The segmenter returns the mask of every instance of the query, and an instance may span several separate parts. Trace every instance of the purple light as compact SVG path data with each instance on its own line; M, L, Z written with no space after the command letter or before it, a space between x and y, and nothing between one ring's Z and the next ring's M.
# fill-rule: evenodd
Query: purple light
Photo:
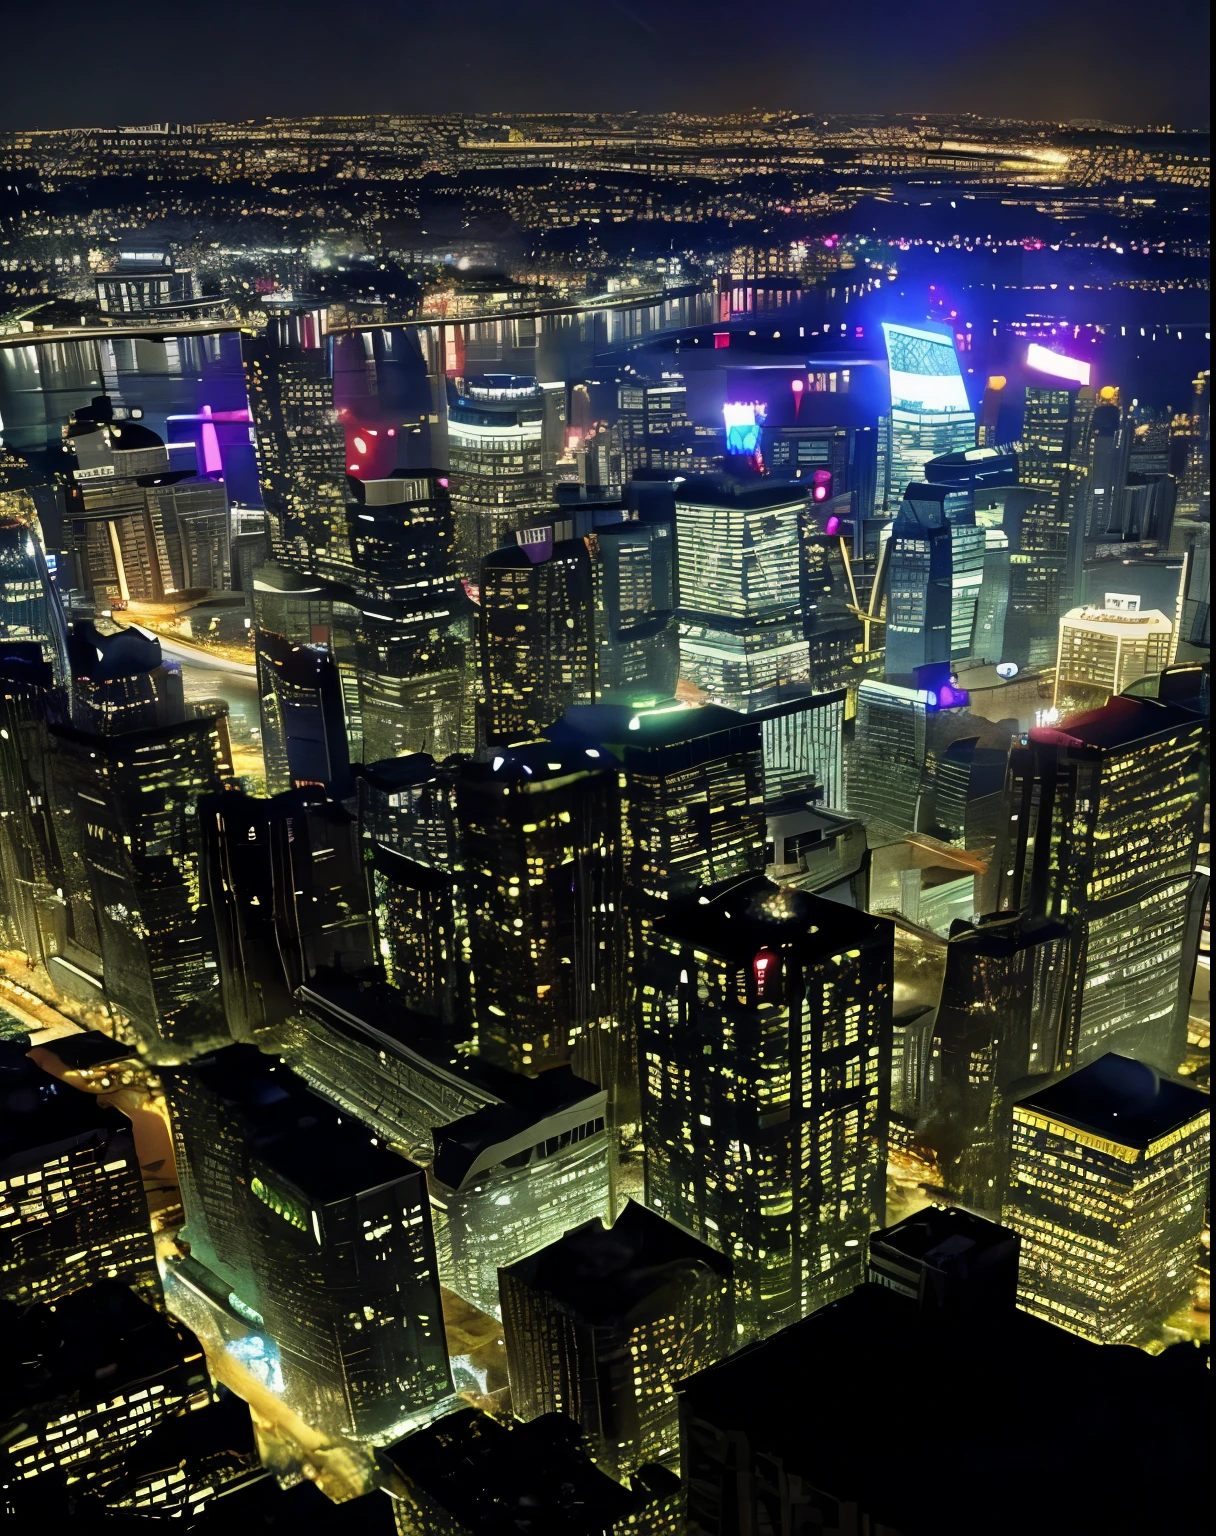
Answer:
M825 532L827 536L834 536L838 534L840 530L840 520L838 516L832 515L827 520L825 527Z

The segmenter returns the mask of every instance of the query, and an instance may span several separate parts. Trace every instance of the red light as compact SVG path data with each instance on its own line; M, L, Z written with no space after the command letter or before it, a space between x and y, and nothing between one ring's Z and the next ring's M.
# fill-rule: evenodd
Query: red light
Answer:
M730 337L729 333L714 333L714 349L721 349L729 348L730 344Z
M755 955L753 962L753 970L758 993L763 993L770 973L774 971L778 963L778 956L769 949L763 949Z
M799 394L803 392L805 388L805 382L799 378L795 378L791 380L791 389L795 394Z
M447 478L442 477L437 480L438 485L443 488L448 488L449 482Z

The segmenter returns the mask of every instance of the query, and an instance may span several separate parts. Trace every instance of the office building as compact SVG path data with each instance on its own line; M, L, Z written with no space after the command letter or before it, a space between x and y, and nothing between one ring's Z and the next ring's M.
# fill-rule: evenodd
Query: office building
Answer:
M1084 536L1090 540L1122 539L1125 531L1124 494L1128 479L1131 433L1124 422L1116 392L1108 386L1100 391L1090 419L1085 447L1086 461L1081 493L1084 499Z
M682 376L674 375L656 381L640 380L619 386L617 394L617 430L626 479L640 470L684 468L678 457L694 427L687 410L687 388Z
M568 1228L605 1214L610 1203L605 1091L560 1067L527 1077L497 1068L482 1058L454 1050L432 1020L407 1008L392 988L318 980L304 989L277 1043L284 1058L315 1092L426 1170L437 1261L442 1284L484 1313L498 1315L498 1269L552 1242Z
M69 706L53 670L36 641L0 641L0 930L5 948L22 952L30 964L45 964L63 949L67 934L61 862L52 813L49 724L65 722Z
M451 1415L386 1449L381 1456L398 1479L398 1529L428 1533L457 1532L471 1536L495 1536L505 1518L515 1525L540 1526L572 1536L667 1536L678 1529L682 1496L677 1478L660 1465L643 1468L627 1489L591 1461L578 1427L562 1414L548 1414L524 1424L469 1410Z
M677 1451L676 1384L726 1354L734 1342L730 1263L721 1253L631 1200L609 1229L599 1219L573 1229L544 1248L500 1270L503 1323L515 1416L526 1421L557 1411L578 1422L591 1445L595 1461L615 1476L628 1478L646 1463L671 1461Z
M870 1237L867 1281L914 1301L926 1315L970 1316L982 1328L993 1316L1009 1315L1017 1303L1019 1244L1017 1233L964 1209L933 1205Z
M884 1529L947 1536L1015 1536L1027 1530L1108 1530L1201 1525L1200 1492L1185 1475L1162 1479L1162 1464L1184 1467L1203 1455L1207 1371L1203 1354L1187 1344L1157 1360L1138 1350L1103 1349L1023 1312L996 1294L973 1310L929 1307L881 1283L865 1285L752 1349L740 1351L683 1383L680 1396L682 1467L690 1525L705 1531L797 1530L808 1514L826 1530ZM1069 1449L1077 1467L1110 1467L1110 1445L1120 1445L1117 1470L1061 1479L1045 1510L1042 1480L1008 1471L1037 1465L1042 1453L1042 1419L1024 1410L1027 1392L1083 1404ZM952 1468L948 1486L922 1472L922 1452L903 1414L873 1414L875 1384L895 1378L916 1398L918 1415L951 1426ZM940 1228L960 1226L979 1280L985 1251L1002 1264L1006 1238L998 1227L987 1244L958 1213L919 1213ZM908 1251L910 1233L892 1257L919 1292L922 1257ZM1122 1431L1131 1401L1155 1403L1134 1436ZM774 1390L778 1382L798 1392L798 1412L790 1413L788 1390ZM876 1269L891 1274L881 1242ZM935 1290L933 1274L926 1276L926 1300Z
M1102 704L1145 675L1159 673L1173 662L1176 645L1172 621L1160 610L1114 607L1108 595L1107 607L1076 607L1060 618L1055 687L1053 702L1058 709L1062 702Z
M752 878L723 885L681 905L655 926L642 980L641 1070L647 1204L726 1254L734 1265L736 1325L741 1340L769 1334L858 1282L869 1230L881 1222L884 1206L890 1058L892 939L888 923L811 895Z
M104 977L104 996L150 1047L187 1050L226 1034L219 1008L219 980L210 912L201 902L201 837L194 804L201 795L222 790L233 778L226 741L215 718L197 718L186 722L101 736L58 725L50 733L56 833L64 864L64 891L77 944L96 956L96 974Z
M535 378L505 374L479 375L449 381L447 413L450 486L455 523L455 564L460 574L478 582L481 562L504 542L510 531L524 520L524 514L545 504L546 494L544 441L545 425L545 392Z
M535 562L524 547L505 547L485 556L481 568L481 611L479 625L486 739L493 745L534 740L569 706L596 701L598 676L593 565L599 554L592 539L567 539L553 545L547 558Z
M928 690L868 679L859 686L853 770L847 789L847 809L867 820L908 831L920 825L922 796L925 790L928 743Z
M17 643L37 645L42 659L54 668L56 680L60 685L66 684L65 624L59 592L50 575L39 530L18 519L0 519L0 645L7 646Z
M365 1128L340 1116L290 1072L248 1046L233 1046L169 1075L166 1082L186 1221L184 1270L254 1328L277 1354L286 1404L315 1426L363 1440L391 1435L396 1424L451 1392L428 1198L423 1170L378 1144Z
M885 675L888 681L904 686L911 684L918 668L971 655L986 549L985 530L975 525L974 514L962 504L959 494L944 487L910 483L894 520L885 557L885 590L887 602Z
M347 467L345 435L334 404L333 341L326 333L326 313L320 302L301 298L274 298L264 331L242 335L244 371L256 442L258 477L275 557L303 571L338 580L349 580L352 564L345 500Z
M712 702L743 711L775 700L782 685L810 683L810 658L802 620L800 517L805 506L805 492L791 487L773 487L760 480L705 476L687 479L677 491L677 535L681 676L707 694Z
M1190 1295L1203 1224L1209 1161L1210 1112L1208 1095L1191 1086L1159 1077L1150 1066L1108 1053L1057 1082L1021 1099L1013 1108L1013 1148L1003 1219L1022 1236L1019 1303L1028 1312L1101 1344L1138 1342Z
M170 251L162 249L126 248L119 251L116 264L109 270L94 277L98 306L104 315L115 317L184 317L197 308L203 296L199 279L192 270L176 268Z
M679 674L679 642L675 611L675 537L669 522L631 520L599 526L595 533L597 677L596 701L629 704L674 696Z
M211 1401L211 1387L201 1346L188 1328L155 1309L121 1281L106 1280L19 1312L10 1303L2 1306L3 1342L0 1346L0 1442L4 1445L0 1482L17 1511L41 1489L26 1487L46 1476L51 1487L59 1477L103 1497L122 1477L127 1455L166 1418L207 1408Z
M1186 1013L1207 879L1196 873L1199 838L1207 792L1206 719L1181 705L1120 695L1101 708L1069 718L1055 728L1033 728L1026 746L1012 749L1004 823L997 845L998 907L1067 923L1073 934L1073 973L1059 1066L1081 1067L1113 1048L1171 1071L1182 1059Z
M897 505L909 483L924 480L926 464L942 455L958 453L976 447L976 419L969 403L952 333L948 327L930 323L915 327L883 322L890 381L890 411L878 423L878 468L875 507L884 509Z
M375 947L356 819L320 789L293 790L265 801L234 790L200 797L197 813L202 846L202 887L212 919L225 1017L234 1039L254 1042L271 1037L292 1009L294 993L320 971L360 974L374 967Z
M4 1040L0 1050L0 1295L22 1307L56 1299L105 1279L116 1279L156 1306L160 1304L160 1287L140 1167L129 1122L110 1106L50 1076L28 1059L29 1040Z
M953 1195L971 1210L999 1215L1009 1164L1012 1100L1031 1080L1051 1078L1063 1067L1072 942L1068 928L1059 921L998 914L953 924L945 950L945 968L934 1031L938 1050L941 1111L955 1155L946 1159L942 1177Z
M433 472L399 473L381 480L348 479L348 523L361 600L357 652L362 758L368 762L425 750L441 758L465 745L470 719L467 670L471 655L471 606L453 570L454 526L447 478Z
M847 693L843 688L821 693L789 689L781 700L751 712L761 721L765 803L769 805L786 798L813 799L825 806L840 806L844 803L843 730Z
M580 1037L614 1027L617 927L615 912L620 880L620 815L616 772L600 749L565 748L547 744L496 754L489 763L466 763L457 782L457 811L461 838L469 940L470 996L478 1052L499 1065L528 1072L569 1062Z

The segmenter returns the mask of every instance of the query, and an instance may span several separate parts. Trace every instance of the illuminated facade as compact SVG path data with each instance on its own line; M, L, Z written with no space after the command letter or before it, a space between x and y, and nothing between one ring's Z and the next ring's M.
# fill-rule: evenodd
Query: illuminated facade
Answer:
M241 338L245 375L256 440L258 473L275 555L302 570L340 580L349 579L352 565L345 501L347 467L344 432L334 404L333 341L326 333L326 309L303 301L275 301L265 331Z
M18 519L7 519L0 515L0 647L16 643L32 643L38 646L42 659L54 668L57 683L65 683L67 672L64 621L58 589L51 579L38 530Z
M0 934L5 948L22 952L30 962L47 964L63 948L67 937L67 914L61 894L64 883L53 819L48 722L67 717L67 701L36 641L0 642Z
M176 1050L209 1042L227 1033L219 1012L219 979L210 919L202 899L201 836L194 805L201 795L221 790L232 778L226 738L215 719L204 718L104 737L57 726L51 734L57 836L64 855L67 896L78 943L93 939L103 972L106 998L149 1044L166 1043Z
M591 1444L594 1460L615 1476L628 1478L646 1463L671 1461L677 1449L675 1384L724 1355L734 1343L730 1263L721 1253L631 1200L608 1230L597 1220L567 1231L559 1240L500 1271L503 1319L514 1414L525 1421L560 1411L580 1425Z
M234 1046L172 1074L167 1083L189 1248L183 1267L225 1297L234 1316L250 1322L277 1347L284 1400L308 1422L362 1439L382 1437L421 1407L451 1392L428 1198L423 1171L385 1148L360 1125L343 1119L284 1067L277 1067L251 1047Z
M1102 703L1145 675L1159 673L1173 662L1175 647L1173 625L1163 613L1155 610L1122 610L1108 606L1104 608L1074 608L1060 619L1054 702L1058 707L1062 695L1097 694Z
M49 1076L27 1058L23 1043L4 1041L0 1049L0 1295L23 1307L57 1298L105 1279L116 1279L155 1305L160 1305L160 1287L141 1172L129 1123L115 1109Z
M451 491L456 533L455 560L460 573L477 581L481 563L523 519L524 512L543 506L546 496L544 439L545 429L545 393L536 379L502 373L453 380L449 387L448 416L448 447Z
M677 543L679 578L681 675L709 695L713 702L744 711L775 700L780 686L810 682L810 659L802 621L800 517L805 507L805 493L752 480L738 481L722 476L686 480L677 493Z
M469 935L470 992L477 1050L496 1064L525 1072L567 1063L581 1036L614 1027L620 862L620 814L616 776L606 752L541 745L514 750L462 769L457 789Z
M447 478L432 473L348 481L348 524L360 599L357 656L362 759L367 762L425 750L441 758L471 743L467 671L471 649L471 607L452 569L454 526Z
M926 773L928 742L928 691L866 678L859 687L853 773L847 789L848 809L866 819L908 831L918 826Z
M752 712L761 721L762 731L765 800L768 804L787 796L812 797L829 807L844 804L844 783L842 738L847 690L837 689L827 692L794 696Z
M1207 784L1206 721L1187 707L1118 695L1102 708L1066 719L1059 727L1031 730L1027 746L1011 751L1005 815L996 850L1000 907L1066 922L1074 934L1073 977L1059 1065L1077 1068L1114 1048L1170 1071L1182 1060L1187 1006L1206 881L1196 870Z
M486 737L491 744L533 740L569 706L594 702L597 692L599 648L596 643L595 600L597 544L594 538L564 540L554 545L548 558L534 562L521 547L499 549L482 562L481 610L479 627Z
M212 1391L201 1346L187 1328L154 1309L120 1281L104 1281L20 1313L6 1307L2 1317L6 1332L21 1332L21 1354L5 1373L5 1399L0 1411L0 1434L4 1447L0 1481L16 1493L18 1513L22 1511L20 1485L50 1474L49 1485L59 1476L102 1497L123 1478L129 1453L165 1419L208 1407Z
M1209 1096L1193 1088L1158 1076L1149 1066L1109 1053L1014 1105L1012 1158L1003 1220L1022 1236L1019 1303L1025 1310L1100 1343L1134 1343L1189 1296L1203 1222L1210 1133Z
M886 922L760 878L732 883L685 904L656 925L642 981L641 1070L647 1204L729 1256L734 1267L736 1328L741 1339L767 1335L850 1288L861 1276L868 1233L882 1222L885 1201L892 983L892 930Z
M434 1022L405 1008L391 988L316 985L302 990L296 1009L277 1040L284 1057L312 1089L426 1170L439 1276L445 1286L488 1315L499 1312L497 1269L555 1240L567 1229L606 1213L609 1198L606 1093L562 1068L533 1078L505 1072L476 1057L456 1053L433 1029Z
M971 655L977 608L984 572L985 530L975 525L974 513L963 504L965 497L944 487L911 483L894 520L885 559L887 608L885 676L905 686L912 684L917 668Z
M890 413L879 420L877 506L883 508L897 504L909 483L925 479L925 466L931 459L973 448L976 442L976 419L969 403L952 334L948 327L930 324L914 327L883 323L890 380Z

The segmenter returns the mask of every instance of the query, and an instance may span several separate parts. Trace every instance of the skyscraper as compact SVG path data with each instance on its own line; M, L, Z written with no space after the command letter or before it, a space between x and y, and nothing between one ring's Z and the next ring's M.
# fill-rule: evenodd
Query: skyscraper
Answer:
M180 1052L226 1035L219 1007L219 981L210 913L202 899L201 838L194 804L200 795L221 790L232 778L225 740L215 719L204 718L103 736L55 725L50 733L57 838L64 855L65 890L78 943L95 943L107 999L131 1024L147 1046Z
M114 1279L138 1292L146 1301L159 1306L161 1292L141 1171L129 1122L112 1107L50 1076L27 1058L28 1040L0 1041L0 1294L21 1306L52 1300L105 1279Z
M599 558L595 539L566 539L552 546L547 558L535 561L524 547L505 547L485 556L481 569L481 611L479 624L486 739L495 744L533 740L569 706L595 702L598 676L593 562Z
M575 1420L589 1438L596 1461L616 1476L629 1478L644 1463L671 1460L677 1448L675 1384L724 1355L735 1341L729 1261L719 1252L632 1200L609 1229L599 1219L570 1230L541 1250L500 1269L503 1322L515 1415L526 1421L556 1410Z
M921 800L925 791L928 744L928 691L865 678L859 687L853 772L847 790L848 809L864 818L905 830L915 830L921 819Z
M332 340L326 333L326 310L316 301L288 297L268 304L270 315L264 331L241 338L248 398L255 429L259 481L276 557L317 575L341 580L350 578L351 555L345 505L346 465L344 432L335 408Z
M310 1423L363 1440L390 1435L397 1424L450 1392L436 1261L423 1170L377 1144L363 1127L338 1115L288 1070L248 1047L234 1046L172 1073L167 1083L186 1220L187 1258L179 1262L208 1290L223 1297L233 1316L253 1325L277 1350L285 1400Z
M497 549L511 529L523 521L523 514L544 504L546 495L544 441L545 395L536 378L504 374L489 374L450 381L447 416L451 495L455 518L455 560L461 574L477 582L482 560Z
M961 452L976 446L976 420L967 396L952 332L948 327L929 323L914 327L883 322L890 379L890 412L879 423L877 506L886 507L897 503L909 482L924 480L926 463L940 455Z
M679 488L677 498L681 675L709 695L713 702L744 711L775 700L782 685L810 682L809 648L803 632L799 518L805 505L805 492L788 487L774 487L759 480L709 476L688 479Z
M1013 1108L1013 1150L1003 1219L1023 1237L1018 1302L1028 1311L1100 1343L1135 1343L1188 1296L1202 1228L1210 1133L1209 1096L1190 1086L1159 1077L1149 1066L1108 1053L1060 1081L1020 1100Z
M489 763L464 765L456 786L468 918L471 1004L478 1052L499 1065L527 1072L567 1063L581 1036L614 1028L616 1004L616 903L620 877L620 815L616 774L607 755L596 748L568 748L544 744L496 754Z
M904 687L912 684L918 667L947 663L971 654L985 554L985 530L976 526L974 516L959 494L944 487L915 483L909 485L893 524L885 559L887 608L885 676Z
M683 904L655 926L643 979L641 1062L647 1204L730 1256L734 1267L736 1324L742 1338L767 1335L849 1288L861 1275L866 1239L884 1211L892 985L892 936L887 922L754 877L722 886Z
M1075 943L1069 1005L1059 1065L1081 1067L1113 1048L1171 1071L1182 1058L1186 1012L1206 879L1195 874L1207 784L1206 721L1186 708L1152 699L1117 696L1102 708L1068 718L1058 727L1031 730L1027 745L1011 751L1005 823L997 848L1000 908L1067 922Z

